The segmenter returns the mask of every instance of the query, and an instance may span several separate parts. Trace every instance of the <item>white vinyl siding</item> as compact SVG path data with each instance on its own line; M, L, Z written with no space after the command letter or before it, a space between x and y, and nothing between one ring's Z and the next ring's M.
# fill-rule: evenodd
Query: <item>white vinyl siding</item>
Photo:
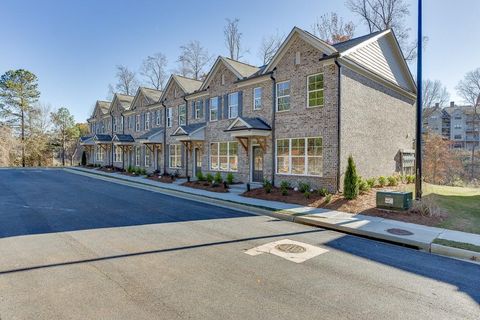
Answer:
M238 171L238 142L217 142L210 144L210 166L211 170L220 171Z
M314 176L323 176L323 142L321 137L310 137L307 138L278 139L276 143L276 173L279 174L293 175Z

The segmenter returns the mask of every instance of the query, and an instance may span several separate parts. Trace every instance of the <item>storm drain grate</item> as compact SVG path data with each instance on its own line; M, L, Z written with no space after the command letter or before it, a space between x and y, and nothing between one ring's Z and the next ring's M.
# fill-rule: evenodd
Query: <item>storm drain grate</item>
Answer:
M407 230L396 228L392 228L387 230L387 232L388 232L395 235L399 235L406 236L413 235L413 233Z
M278 250L286 253L290 253L297 254L306 252L306 248L302 246L295 244L290 243L286 243L284 244L280 244L274 247Z

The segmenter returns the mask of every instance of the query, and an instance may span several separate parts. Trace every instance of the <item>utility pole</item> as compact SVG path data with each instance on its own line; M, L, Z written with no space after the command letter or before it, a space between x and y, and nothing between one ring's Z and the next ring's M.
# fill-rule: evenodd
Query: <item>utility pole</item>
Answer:
M418 201L422 196L422 129L423 125L422 116L422 37L422 0L418 0L418 15L417 56L417 97L416 102L417 106L416 139L416 152L415 159L416 167L415 190L415 197Z

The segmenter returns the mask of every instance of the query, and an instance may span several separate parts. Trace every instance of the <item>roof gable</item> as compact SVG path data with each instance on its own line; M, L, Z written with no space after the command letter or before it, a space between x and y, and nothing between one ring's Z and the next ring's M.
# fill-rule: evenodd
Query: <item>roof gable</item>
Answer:
M160 98L162 100L167 97L171 90L174 90L175 87L178 87L182 91L180 95L185 95L196 91L200 89L202 81L189 78L178 75L174 75L172 74L169 79Z
M260 68L238 61L231 59L225 57L219 56L216 60L214 64L208 74L206 78L203 82L199 90L204 90L208 87L220 68L221 65L225 66L229 71L233 73L238 80L244 79L249 77L258 72Z
M131 104L134 98L134 96L127 95L118 93L115 93L112 101L110 105L109 112L111 113L114 111L118 111L122 112L126 110L130 110Z
M92 114L92 118L99 117L103 116L103 115L107 114L110 107L111 102L109 101L105 101L97 100Z

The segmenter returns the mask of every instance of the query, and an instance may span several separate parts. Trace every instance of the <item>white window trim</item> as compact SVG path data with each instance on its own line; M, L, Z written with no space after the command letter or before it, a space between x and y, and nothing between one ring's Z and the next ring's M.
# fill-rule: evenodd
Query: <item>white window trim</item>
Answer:
M145 130L149 130L150 128L150 112L146 112L145 115Z
M323 71L318 73L312 74L306 76L306 88L307 92L306 97L306 103L307 109L318 108L320 108L324 106L324 103L320 105L314 106L309 106L309 93L312 92L322 91L324 95L324 87L321 88L323 89L314 90L310 91L308 87L309 83L308 82L309 77L316 76L322 74L323 77L324 75ZM325 95L324 98L325 100Z
M253 95L252 108L255 111L261 110L263 106L262 107L263 98L262 100L263 91L263 87L255 87L254 89L253 87L252 97ZM258 89L260 89L260 97L256 99L255 92ZM256 104L255 103L257 99L261 100L260 101L260 107L258 108L256 108Z
M324 152L323 154L324 149L323 138L320 136L308 136L310 137L286 138L280 138L276 139L275 144L275 166L274 171L276 175L291 176L316 177L317 178L324 177L323 167L324 161ZM318 138L322 139L322 171L321 175L315 175L307 174L308 168L308 139L314 139ZM305 163L304 174L296 174L292 173L292 139L305 139ZM289 140L289 153L288 157L289 163L289 173L279 173L278 170L278 154L277 156L278 142L280 140Z
M182 153L181 144L170 144L169 147L169 151L168 156L169 168L173 169L177 169L182 168ZM178 160L179 165L177 166L172 166L172 158L171 147L174 147L175 151L175 153L174 158ZM178 146L178 150L179 154L177 154L177 148Z
M181 126L186 125L187 119L186 120L187 116L187 109L186 104L182 104L178 106L178 122L179 126ZM184 122L182 123L180 119L181 114L180 112L181 108L184 108L185 112Z
M156 110L156 125L159 126L161 121L160 122L161 118L161 114L160 110Z
M209 105L209 119L212 123L214 121L218 121L219 115L219 102L219 96L210 98ZM216 99L217 101L216 108L217 114L216 119L212 119L212 110L211 105L212 107L211 101L213 100Z
M201 106L200 100L198 100L194 102L194 110L195 112L194 117L195 119L199 119L201 118L200 113L201 109L200 105Z
M275 104L276 113L287 112L291 110L291 102L289 109L280 111L278 108L278 101L280 98L287 97L291 97L290 93L289 95L279 96L278 93L278 86L283 83L289 83L289 89L291 93L291 89L290 80L284 80L286 81L277 82L275 88L276 92L275 97L276 95Z
M122 162L123 160L123 154L122 149L117 146L114 146L114 162Z
M139 146L136 146L135 149L135 166L140 166L141 152L141 150Z
M167 120L166 118L167 127L172 127L173 117L173 108L171 107L169 108L167 108Z
M239 145L237 141L223 141L221 142L211 142L209 146L210 150L209 159L209 163L210 171L227 172L238 172L238 168L239 162L238 164L239 154L238 156L239 149ZM222 170L220 167L220 143L227 143L227 170ZM231 144L233 143L237 144L237 169L233 171L230 167L230 144ZM217 154L216 156L218 165L218 169L213 169L212 166L212 147L211 149L212 144L217 144Z
M234 119L238 117L239 109L238 111L239 105L239 92L234 92L229 94L228 95L227 101L228 107L228 119ZM237 101L236 105L230 105L230 97L234 95L237 95ZM236 114L233 118L232 116L231 109L232 111L232 106L236 106Z
M117 132L117 118L115 117L113 117L113 131L116 132Z

